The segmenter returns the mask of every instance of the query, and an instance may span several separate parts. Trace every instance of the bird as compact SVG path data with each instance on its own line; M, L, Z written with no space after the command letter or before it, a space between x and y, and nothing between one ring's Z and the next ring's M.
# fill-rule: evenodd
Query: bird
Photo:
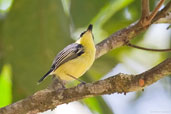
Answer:
M92 32L93 26L94 25L90 24L87 29L87 30L81 33L80 36L80 37L76 42L69 45L64 48L63 50L58 53L53 61L49 71L37 82L40 83L49 75L54 75L62 80L67 81L77 80L81 82L84 82L78 79L80 77L91 67L95 60L95 56L96 50L94 41L94 37Z

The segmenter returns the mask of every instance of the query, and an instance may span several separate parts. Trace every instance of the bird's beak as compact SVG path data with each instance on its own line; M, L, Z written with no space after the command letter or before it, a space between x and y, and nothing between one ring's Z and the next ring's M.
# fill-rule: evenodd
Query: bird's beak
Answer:
M87 31L91 31L92 33L93 25L91 23L88 27Z

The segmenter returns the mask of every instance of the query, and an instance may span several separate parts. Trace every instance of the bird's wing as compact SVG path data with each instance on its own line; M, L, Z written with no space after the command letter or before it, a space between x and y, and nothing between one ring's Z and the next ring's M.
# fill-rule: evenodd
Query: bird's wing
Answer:
M84 48L81 44L73 43L69 45L62 50L62 51L58 53L53 62L51 69L55 70L61 65L68 61L73 59L83 54L84 52Z
M81 44L73 43L71 44L66 47L60 52L58 53L54 60L52 65L50 69L38 82L39 83L43 81L51 72L55 70L61 65L68 61L73 59L83 54L84 52L84 48Z

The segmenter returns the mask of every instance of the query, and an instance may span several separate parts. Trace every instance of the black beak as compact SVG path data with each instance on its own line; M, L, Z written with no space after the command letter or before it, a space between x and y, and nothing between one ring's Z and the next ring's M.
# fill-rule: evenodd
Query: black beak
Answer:
M81 33L80 37L81 37L88 31L91 31L92 32L93 25L91 24L90 24L87 29L88 30Z
M92 31L93 27L93 25L91 23L88 27L87 31Z

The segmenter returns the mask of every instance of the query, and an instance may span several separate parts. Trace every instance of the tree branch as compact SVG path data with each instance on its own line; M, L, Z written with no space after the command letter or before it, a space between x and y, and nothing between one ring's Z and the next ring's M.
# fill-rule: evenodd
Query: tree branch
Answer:
M168 13L166 16L167 17L161 18L155 22L155 24L158 23L170 23L171 25L171 11L169 12Z
M171 1L169 2L168 2L166 6L164 7L166 8L164 8L156 14L157 15L153 18L152 23L156 22L158 19L165 17L168 15L169 15L169 14L171 11Z
M62 104L67 103L85 98L99 95L117 93L122 93L126 94L126 93L140 90L144 89L144 87L148 86L154 83L164 77L170 74L171 74L171 58L169 58L164 61L158 65L151 69L143 73L137 75L119 74L116 75L109 78L92 83L88 83L84 85L77 86L72 88L57 90L58 91L54 90L45 89L37 92L33 95L29 97L6 107L0 109L0 114L26 114L24 113L31 114L36 114L36 113L45 111L50 109L54 109L57 106Z
M148 18L148 22L151 23L152 19L155 17L158 12L164 1L165 0L160 0L160 1L154 10L149 16Z
M171 49L154 49L142 47L135 45L134 45L130 43L129 43L125 45L127 45L127 46L139 49L148 51L161 52L171 52Z
M149 9L149 0L141 0L141 11L142 15L141 13L141 19L144 19L142 20L146 19L147 16L148 18L150 10Z
M171 1L160 11L159 11L149 24L148 26L144 27L145 25L142 24L147 24L142 22L143 23L138 22L134 23L127 27L112 34L111 36L107 37L107 38L96 45L96 50L97 48L96 54L96 58L98 58L103 55L110 51L111 50L122 46L125 45L125 44L136 36L143 31L145 31L148 27L149 26L153 23L154 23L159 19L165 17L166 17L166 16L171 10Z

